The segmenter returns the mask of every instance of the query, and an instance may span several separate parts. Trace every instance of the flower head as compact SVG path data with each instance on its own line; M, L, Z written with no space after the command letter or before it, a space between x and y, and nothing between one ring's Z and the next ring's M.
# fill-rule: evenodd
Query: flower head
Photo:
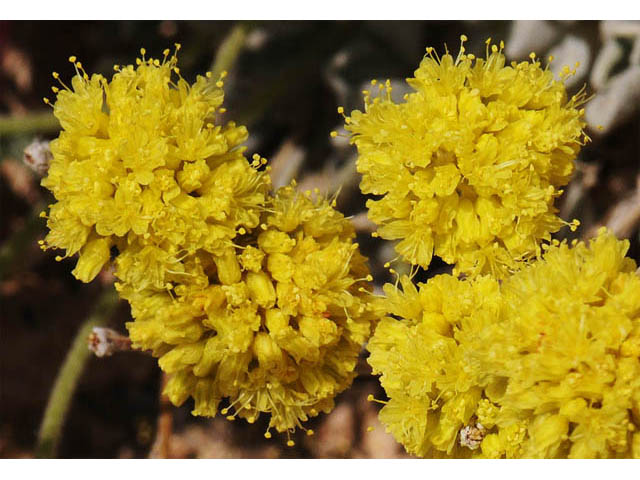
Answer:
M449 275L436 276L416 289L407 278L403 279L403 293L388 285L387 311L403 319L383 318L369 344L370 362L390 398L379 417L409 452L422 456L549 458L640 457L640 422L636 414L640 401L640 281L634 261L624 256L629 245L604 230L588 245L579 242L571 248L565 243L551 245L541 259L500 283L487 275L461 281Z
M582 104L585 100L583 92L568 99L563 82L554 80L553 75L533 54L531 62L506 64L501 46L491 45L488 40L486 59L477 59L462 48L455 59L449 52L439 58L431 47L408 83L415 91L406 95L400 104L391 100L391 83L379 84L380 94L374 97L365 90L365 112L354 110L345 122L358 151L357 169L363 176L360 187L363 193L378 195L380 199L367 201L369 216L379 227L378 233L382 238L400 241L395 248L407 261L427 268L434 253L463 273L504 275L517 268L519 262L540 254L540 240L546 240L565 223L557 215L553 203L573 171L573 161L585 140Z
M142 59L137 59L137 66L114 67L116 72L110 81L100 75L89 76L74 56L70 58L77 71L69 88L61 82L62 88L53 87L58 96L52 108L63 129L57 139L50 143L53 158L47 175L41 184L52 191L57 201L50 208L46 241L49 246L66 249L66 257L79 252L79 262L73 274L82 281L91 281L110 257L110 249L115 246L122 255L119 259L121 274L134 283L134 277L160 288L167 283L166 275L183 255L203 251L217 255L222 253L240 230L257 226L268 186L268 177L246 162L241 144L248 137L246 128L230 122L223 126L216 125L216 115L223 112L222 80L216 81L200 75L192 86L180 76L175 54L165 51L163 60L145 58L142 48Z
M381 320L367 347L370 352L369 362L374 372L381 374L380 381L390 399L380 413L380 420L409 453L423 457L469 457L473 452L457 443L458 430L470 423L476 413L477 405L483 396L482 373L478 365L470 360L476 340L486 326L493 322L501 307L501 301L498 282L487 276L476 277L473 281L460 280L450 275L439 275L416 288L407 276L401 277L402 291L389 284L385 285L386 311L402 321L389 317Z
M139 291L123 282L119 286L121 293L131 304L134 321L127 325L135 347L152 350L163 370L171 375L166 391L172 402L178 406L190 396L195 400L194 415L215 416L222 398L228 398L230 405L220 410L232 418L237 415L253 422L262 411L271 415L269 427L281 432L296 428L309 417L332 408L335 395L351 385L361 347L369 336L372 320L365 286L370 279L364 258L359 254L352 225L324 199L313 201L290 186L278 190L269 203L258 228L236 238L225 254L216 257L205 253L185 257L180 263L185 275L177 276L171 290L175 298L163 290L150 287Z

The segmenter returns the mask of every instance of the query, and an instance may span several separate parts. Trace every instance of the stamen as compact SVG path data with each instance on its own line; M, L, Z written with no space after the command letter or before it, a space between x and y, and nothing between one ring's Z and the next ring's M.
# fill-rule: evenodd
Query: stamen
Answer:
M372 402L380 403L381 404L386 405L389 403L386 401L375 399L373 395L371 394L370 393L367 397L367 401Z

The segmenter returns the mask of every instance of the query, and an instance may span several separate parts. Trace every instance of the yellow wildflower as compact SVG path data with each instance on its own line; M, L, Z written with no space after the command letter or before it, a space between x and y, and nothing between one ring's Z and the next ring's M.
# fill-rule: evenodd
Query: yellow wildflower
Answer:
M492 343L478 346L477 357L505 388L491 400L500 404L501 411L496 418L497 427L509 425L517 419L528 424L528 437L523 440L521 457L558 457L581 458L640 457L640 452L632 446L638 443L640 423L637 413L640 402L640 281L634 260L625 257L630 242L618 240L603 228L589 246L581 242L571 248L565 243L550 247L541 261L516 274L502 284L503 306L502 321L487 329Z
M433 254L456 266L456 272L502 276L518 267L518 262L540 254L540 240L546 240L565 223L557 215L553 203L572 174L574 159L585 140L583 112L579 107L585 100L583 91L568 100L563 82L554 80L552 73L533 57L531 62L506 64L502 49L488 43L486 59L477 59L462 47L456 58L447 53L440 58L431 48L408 83L415 91L406 95L401 103L392 101L390 83L379 84L379 96L365 90L365 112L355 111L344 120L358 151L357 169L362 174L361 191L382 197L368 202L369 218L379 226L378 234L384 239L400 240L395 249L409 262L428 268Z
M463 281L448 275L437 276L415 289L407 277L402 278L403 292L386 285L388 312L403 319L383 318L369 344L370 362L390 398L379 417L409 452L421 456L551 458L640 457L640 421L636 415L640 404L640 281L634 261L625 257L629 241L619 241L603 229L590 244L552 244L541 259L501 282L485 275Z
M104 253L114 246L122 253L119 270L125 281L145 287L148 282L160 288L167 282L166 275L184 254L202 250L216 255L221 254L240 230L257 226L268 185L268 177L251 166L244 157L242 143L247 137L247 129L230 122L224 126L216 125L214 116L222 110L223 91L210 80L200 75L192 86L178 74L176 53L170 57L167 49L163 60L139 58L136 66L115 67L116 72L110 82L101 75L88 76L74 56L70 58L77 72L68 89L63 83L53 107L63 129L57 139L51 142L53 157L48 174L41 184L52 191L57 201L50 208L46 241L49 246L66 249L66 257L80 252L80 259L74 275L84 282L91 281L110 257Z
M234 245L224 255L216 256L201 252L184 258L180 264L186 275L176 276L171 288L175 299L168 292L148 286L143 291L122 282L117 288L131 304L134 321L127 324L134 346L152 350L163 370L171 375L166 391L172 402L178 406L190 396L195 400L194 415L215 416L222 398L228 398L229 404L220 411L231 418L239 416L253 422L262 411L271 415L269 427L281 432L297 428L309 417L332 408L334 396L351 384L360 350L369 335L373 316L368 307L368 294L364 288L370 279L364 258L359 254L352 225L324 199L314 202L290 186L277 191L262 215L260 227L235 238Z
M381 373L380 381L390 399L380 413L380 420L409 453L423 457L470 457L474 451L459 445L458 432L475 418L478 402L482 399L483 391L480 381L483 373L472 357L476 338L482 335L483 329L494 321L501 308L499 285L495 279L487 276L476 277L473 281L462 281L450 275L438 275L416 288L407 276L400 277L403 290L388 284L383 287L387 295L386 306L387 312L403 320L388 317L381 320L367 347L370 352L369 362L375 373Z

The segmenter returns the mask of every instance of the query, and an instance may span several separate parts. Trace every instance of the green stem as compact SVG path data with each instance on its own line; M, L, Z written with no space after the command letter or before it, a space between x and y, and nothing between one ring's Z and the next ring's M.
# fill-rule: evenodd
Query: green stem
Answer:
M55 458L66 415L69 409L72 397L85 366L91 354L87 345L87 340L94 326L105 324L118 303L118 296L113 288L107 287L100 297L93 312L85 321L78 331L68 352L63 365L59 372L50 395L41 425L35 452L37 458Z
M220 45L215 56L215 60L211 66L212 78L216 81L223 71L228 71L231 69L244 46L249 28L243 23L237 23L231 30Z
M7 136L17 134L27 134L39 132L54 132L60 130L60 124L51 111L43 111L45 112L32 113L21 116L0 116L0 136Z

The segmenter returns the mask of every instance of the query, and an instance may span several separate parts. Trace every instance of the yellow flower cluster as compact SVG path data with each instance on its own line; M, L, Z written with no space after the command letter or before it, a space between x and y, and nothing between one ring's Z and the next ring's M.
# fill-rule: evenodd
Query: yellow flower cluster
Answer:
M486 60L466 53L463 45L455 59L448 52L440 58L431 47L408 83L415 91L405 95L402 103L392 101L390 82L378 85L381 94L375 96L365 90L365 112L355 111L345 118L346 128L358 150L357 170L363 175L360 187L363 193L382 197L367 202L369 218L379 226L378 233L383 239L400 240L395 249L408 262L428 268L434 253L455 267L455 273L505 275L518 268L520 262L540 255L540 243L565 224L557 215L553 203L573 171L573 161L583 143L588 139L584 133L583 109L578 108L585 100L583 91L568 99L563 82L554 80L552 73L532 54L531 61L506 65L501 46L491 45L488 39Z
M379 417L409 452L421 456L548 458L640 457L640 281L634 260L625 257L629 241L619 241L604 228L590 244L553 244L538 261L501 282L487 275L464 281L449 275L436 276L417 290L406 276L402 278L403 292L386 285L387 311L403 320L383 318L369 344L370 362L390 398Z
M64 129L51 144L53 160L43 185L52 191L57 201L50 209L46 245L66 249L66 256L80 253L74 276L83 281L90 282L113 255L119 293L130 303L134 321L127 324L134 347L151 350L164 371L171 375L165 392L176 406L191 396L195 401L194 415L215 416L222 398L231 401L222 411L254 421L262 411L272 415L269 427L283 433L301 425L307 418L332 409L334 396L351 385L360 349L369 336L374 317L368 304L370 276L349 220L335 210L333 201L297 194L295 184L271 193L269 175L259 169L266 161L255 155L251 164L244 158L242 143L247 137L247 129L230 122L224 126L216 125L216 114L224 112L222 82L200 76L192 86L180 77L176 55L165 51L164 60L144 59L145 50L135 66L117 67L111 82L99 75L88 76L74 57L69 58L78 70L70 88L58 89L53 111Z
M223 415L233 408L235 412L229 419L239 416L253 423L261 411L272 414L269 427L281 432L301 427L301 422L333 407L333 397L351 384L361 346L369 336L372 319L367 303L366 282L370 280L364 258L359 254L352 225L324 199L314 202L290 186L278 190L262 216L260 228L236 238L234 248L222 257L199 255L183 261L191 277L174 288L175 300L160 290L137 291L126 285L118 285L121 295L130 302L135 320L127 325L135 347L153 350L163 370L172 375L166 390L172 402L179 406L191 395L195 400L194 415L215 416L222 398L229 397L230 405L222 409Z
M163 60L144 58L144 48L136 66L114 67L116 72L110 82L97 73L89 77L75 57L69 57L77 72L69 88L60 81L62 88L52 87L57 96L53 109L63 129L50 146L54 156L47 175L41 184L52 191L57 201L50 209L48 220L49 233L44 241L50 246L65 249L67 257L79 252L79 260L73 275L85 282L91 281L109 260L112 246L119 250L118 262L125 280L142 288L148 284L163 289L171 280L166 273L177 269L181 256L202 250L219 256L238 232L256 227L269 185L269 177L249 164L244 157L242 144L247 138L247 129L230 122L223 126L216 125L215 114L224 112L222 83L200 75L192 86L179 75L176 55L165 50Z

